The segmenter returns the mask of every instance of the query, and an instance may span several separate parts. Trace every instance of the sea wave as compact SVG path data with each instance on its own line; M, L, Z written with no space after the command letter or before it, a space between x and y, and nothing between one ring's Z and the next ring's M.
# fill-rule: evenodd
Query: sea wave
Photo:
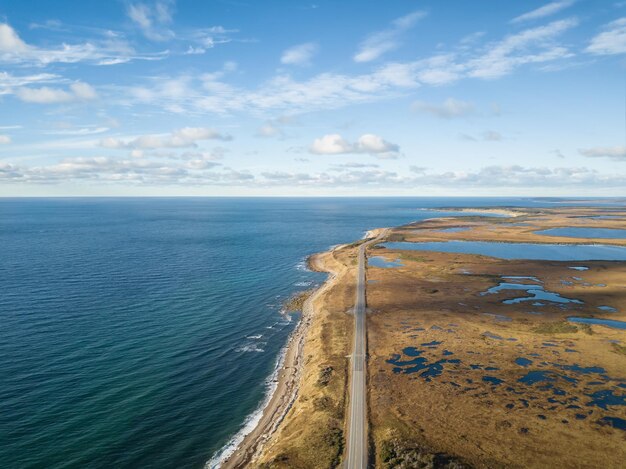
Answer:
M234 352L251 352L262 353L266 351L260 346L265 344L263 343L260 344L256 343L247 343L236 348Z
M278 382L278 375L283 366L288 349L294 336L295 328L290 335L286 343L281 349L277 358L273 371L265 381L266 390L263 401L260 404L245 420L239 431L218 451L213 456L205 465L205 469L217 469L235 452L246 436L254 430L260 421L265 410L277 388ZM266 326L267 329L272 329L277 325L289 325L292 321L292 315L283 315L283 321L278 321L271 326ZM296 265L296 269L309 271L307 257Z
M246 436L254 430L260 421L264 411L276 390L278 383L278 374L283 365L288 347L291 341L291 336L286 345L282 348L279 354L273 371L269 377L265 380L266 389L263 401L260 404L245 420L241 428L209 461L205 463L204 469L217 469L235 452Z
M294 286L301 287L307 287L312 285L313 283L313 281L301 281L294 283Z
M308 259L309 257L308 256L298 262L295 267L297 271L298 270L301 271L305 271L309 272L310 270L308 267Z

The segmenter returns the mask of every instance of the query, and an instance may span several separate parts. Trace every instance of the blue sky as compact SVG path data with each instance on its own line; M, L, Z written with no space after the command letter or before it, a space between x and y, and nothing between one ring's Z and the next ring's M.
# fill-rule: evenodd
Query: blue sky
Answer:
M417 0L319 2L222 0L134 1L0 1L0 196L67 195L490 195L623 196L626 185L626 1L559 0L555 1Z

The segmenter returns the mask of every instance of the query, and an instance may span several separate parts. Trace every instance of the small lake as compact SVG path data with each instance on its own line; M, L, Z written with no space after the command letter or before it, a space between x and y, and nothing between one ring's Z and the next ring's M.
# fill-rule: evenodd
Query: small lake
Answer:
M626 329L626 322L616 320L595 318L573 317L569 317L568 320L569 322L586 324L600 325L612 328L621 329Z
M556 292L546 291L542 285L524 284L520 284L505 282L501 282L496 286L492 287L485 291L480 293L481 296L492 294L497 294L503 291L522 290L526 292L527 296L504 300L503 304L515 304L527 301L545 301L562 304L573 303L583 304L580 300L563 297Z
M397 259L394 261L387 261L384 257L378 256L368 257L368 265L373 267L386 268L392 268L404 265Z
M623 218L623 217L616 215L597 215L593 216L583 216L573 217L575 218L579 218L598 219L619 219Z
M554 260L559 261L604 260L626 260L626 247L595 244L593 245L514 243L504 243L480 241L449 241L447 242L391 242L383 243L382 246L390 249L428 251L471 254L482 255L506 259Z
M458 232L462 232L470 230L470 228L468 227L449 227L451 228L446 228L437 230L437 231L442 232L454 233Z
M589 227L561 227L559 228L553 228L544 230L536 231L535 234L544 235L564 237L583 238L623 239L626 239L626 229L593 228Z

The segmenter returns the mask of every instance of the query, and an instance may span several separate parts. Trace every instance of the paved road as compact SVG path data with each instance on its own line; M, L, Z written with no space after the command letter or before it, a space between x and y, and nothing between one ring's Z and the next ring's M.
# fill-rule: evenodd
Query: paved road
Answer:
M366 329L365 310L366 306L365 295L365 250L368 245L380 239L386 233L386 229L378 237L360 245L358 252L358 264L355 307L354 312L355 318L354 347L352 356L349 423L347 445L347 455L345 465L345 469L366 469L368 460L367 427L366 373Z

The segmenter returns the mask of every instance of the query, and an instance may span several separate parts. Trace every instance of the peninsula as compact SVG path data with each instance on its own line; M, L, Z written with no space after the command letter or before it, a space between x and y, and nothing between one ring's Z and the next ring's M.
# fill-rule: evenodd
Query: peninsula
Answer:
M618 467L626 457L624 442L626 426L626 210L585 207L551 209L501 209L493 211L450 212L450 216L368 233L364 239L311 257L310 267L331 273L326 283L305 301L301 321L290 342L275 391L259 423L223 466L229 467L379 467Z

